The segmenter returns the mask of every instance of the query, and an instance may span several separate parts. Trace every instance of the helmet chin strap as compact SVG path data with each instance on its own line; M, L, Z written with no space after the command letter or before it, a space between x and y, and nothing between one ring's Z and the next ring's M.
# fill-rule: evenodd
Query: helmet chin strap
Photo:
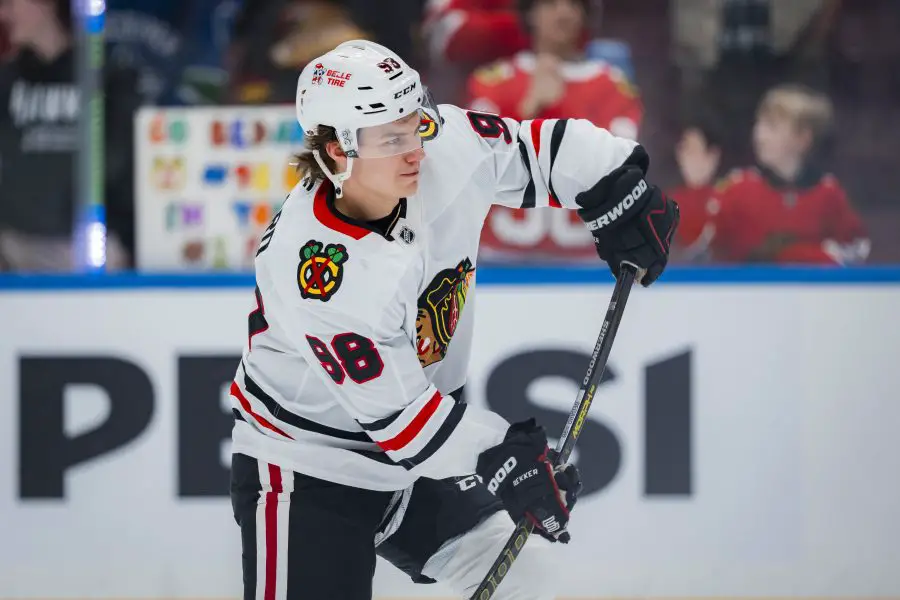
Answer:
M320 154L319 150L313 150L312 152L316 161L327 177L334 184L336 198L341 198L343 195L343 183L350 178L354 159L347 156L347 167L345 172L334 174L326 165Z

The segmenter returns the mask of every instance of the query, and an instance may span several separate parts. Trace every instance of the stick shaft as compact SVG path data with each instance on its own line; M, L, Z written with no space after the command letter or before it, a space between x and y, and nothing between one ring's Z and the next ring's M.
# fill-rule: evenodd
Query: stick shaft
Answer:
M556 464L565 463L571 454L583 428L584 422L605 369L612 347L636 274L635 268L624 263L617 281L598 337L594 347L588 367L566 425L558 442ZM516 525L515 529L484 579L471 597L471 600L489 600L493 595L522 549L533 529L533 524L528 519L522 519Z

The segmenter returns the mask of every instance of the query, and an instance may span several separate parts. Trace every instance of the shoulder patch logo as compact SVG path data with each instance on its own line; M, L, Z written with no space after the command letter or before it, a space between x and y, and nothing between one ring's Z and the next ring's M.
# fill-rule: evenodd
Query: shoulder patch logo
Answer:
M424 140L429 141L433 139L437 136L438 126L436 122L429 116L425 115L423 110L423 115L420 120L418 131L419 136Z
M418 299L418 308L416 324L417 340L416 350L422 368L440 361L446 356L451 339L454 334L463 310L470 285L475 269L468 257L458 263L456 267L444 269L437 273Z
M300 262L297 272L297 278L301 296L305 299L316 299L326 302L338 291L343 277L343 265L349 257L346 247L340 244L328 244L327 246L316 240L309 240L300 251Z

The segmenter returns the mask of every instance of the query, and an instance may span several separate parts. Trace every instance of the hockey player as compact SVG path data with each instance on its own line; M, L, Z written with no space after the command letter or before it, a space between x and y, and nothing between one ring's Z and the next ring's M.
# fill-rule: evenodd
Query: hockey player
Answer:
M567 522L581 482L573 464L554 470L545 432L531 420L511 425L495 413L463 403L459 393L465 381L473 324L472 304L480 228L492 203L530 207L557 204L578 211L596 238L598 252L615 273L626 259L646 270L641 283L649 286L663 271L678 218L677 206L644 180L649 158L640 146L581 120L516 121L446 105L436 106L414 70L390 50L368 41L351 41L311 62L299 76L296 109L311 154L300 157L307 172L262 237L256 260L256 306L249 318L249 340L230 391L234 407L232 500L243 543L244 598L370 600L377 554L421 582L442 581L466 596L479 584L519 518L531 518L538 534L551 541L568 541ZM552 597L552 573L543 572L537 542L527 546L494 597L524 600Z

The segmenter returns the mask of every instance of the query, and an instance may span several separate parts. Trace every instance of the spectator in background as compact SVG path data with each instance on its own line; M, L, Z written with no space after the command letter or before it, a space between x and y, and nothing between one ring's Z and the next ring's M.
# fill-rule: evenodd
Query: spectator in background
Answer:
M0 20L7 29L15 52L14 58L0 66L0 263L7 269L22 271L63 271L74 267L71 243L76 202L75 164L79 112L85 103L80 97L76 81L76 62L73 50L71 0L0 0ZM108 264L112 269L126 266L133 241L133 113L139 102L135 76L110 68L105 75L106 111L106 195L108 234Z
M235 103L293 103L295 99L297 76L309 60L350 39L371 39L370 33L362 30L348 11L338 2L319 0L247 0L237 20L233 44L230 53L230 80L228 100Z
M228 44L232 21L242 0L106 0L107 11L105 27L105 40L108 52L108 64L112 67L136 72L138 76L138 87L144 104L163 105L191 105L216 103L221 99L227 79L224 62L224 54Z
M636 90L620 70L602 61L584 59L584 52L589 4L588 0L519 0L520 19L528 26L533 48L478 69L468 81L469 108L523 120L553 118L585 118L621 137L636 139L643 111L642 104ZM498 206L491 209L482 234L481 257L487 260L508 261L587 261L594 252L591 237L574 214L565 211L512 209Z
M529 44L528 36L522 27L519 15L516 10L515 0L427 0L423 27L423 32L428 44L429 54L434 62L449 62L466 64L474 66L509 56L527 48Z
M519 120L541 118L585 118L619 136L636 139L643 108L636 90L621 70L604 62L584 60L584 49L588 4L587 0L520 0L521 17L528 26L532 39L531 50L521 51L511 58L499 61L475 71L468 83L469 104L473 109L496 113Z
M417 70L426 66L423 60L428 58L419 47L420 43L425 0L390 0L389 9L385 9L386 3L369 0L339 0L353 17L355 23L364 31L369 32L372 40L387 46L400 56L409 57L408 64Z
M840 0L670 0L673 59L681 69L683 102L690 106L699 100L715 103L722 118L729 126L723 133L723 151L742 165L754 160L745 141L750 137L754 113L760 98L767 90L782 81L796 81L821 89L827 87L829 78L825 60L827 32L832 27Z
M683 184L667 192L680 205L681 219L673 245L673 258L681 262L698 262L708 257L709 243L712 237L713 229L710 220L717 206L714 200L714 183L720 168L722 156L720 130L707 117L687 121L675 149L675 156Z
M870 245L862 223L835 177L822 171L819 161L832 127L832 105L828 98L800 85L782 85L772 89L761 99L753 132L753 143L757 167L735 171L717 190L718 211L713 220L715 231L712 243L713 257L717 262L742 262L849 264L862 262L869 253Z
M527 25L523 23L518 0L427 0L422 30L423 38L430 61L430 88L437 97L460 104L469 99L459 91L465 88L466 80L474 69L494 60L510 57L532 45ZM583 56L589 59L600 60L617 67L633 79L634 71L630 46L622 39L593 38L604 4L602 0L588 0L584 3L590 6L591 20L584 29Z
M516 0L427 0L424 13L423 30L429 56L433 64L456 64L470 69L491 61L508 57L530 46L530 39L516 6ZM620 40L598 38L588 41L585 52L589 58L601 59L616 65L632 77L633 73L631 53L628 44ZM598 15L603 5L602 0L590 0L592 13ZM369 0L355 0L362 3Z

